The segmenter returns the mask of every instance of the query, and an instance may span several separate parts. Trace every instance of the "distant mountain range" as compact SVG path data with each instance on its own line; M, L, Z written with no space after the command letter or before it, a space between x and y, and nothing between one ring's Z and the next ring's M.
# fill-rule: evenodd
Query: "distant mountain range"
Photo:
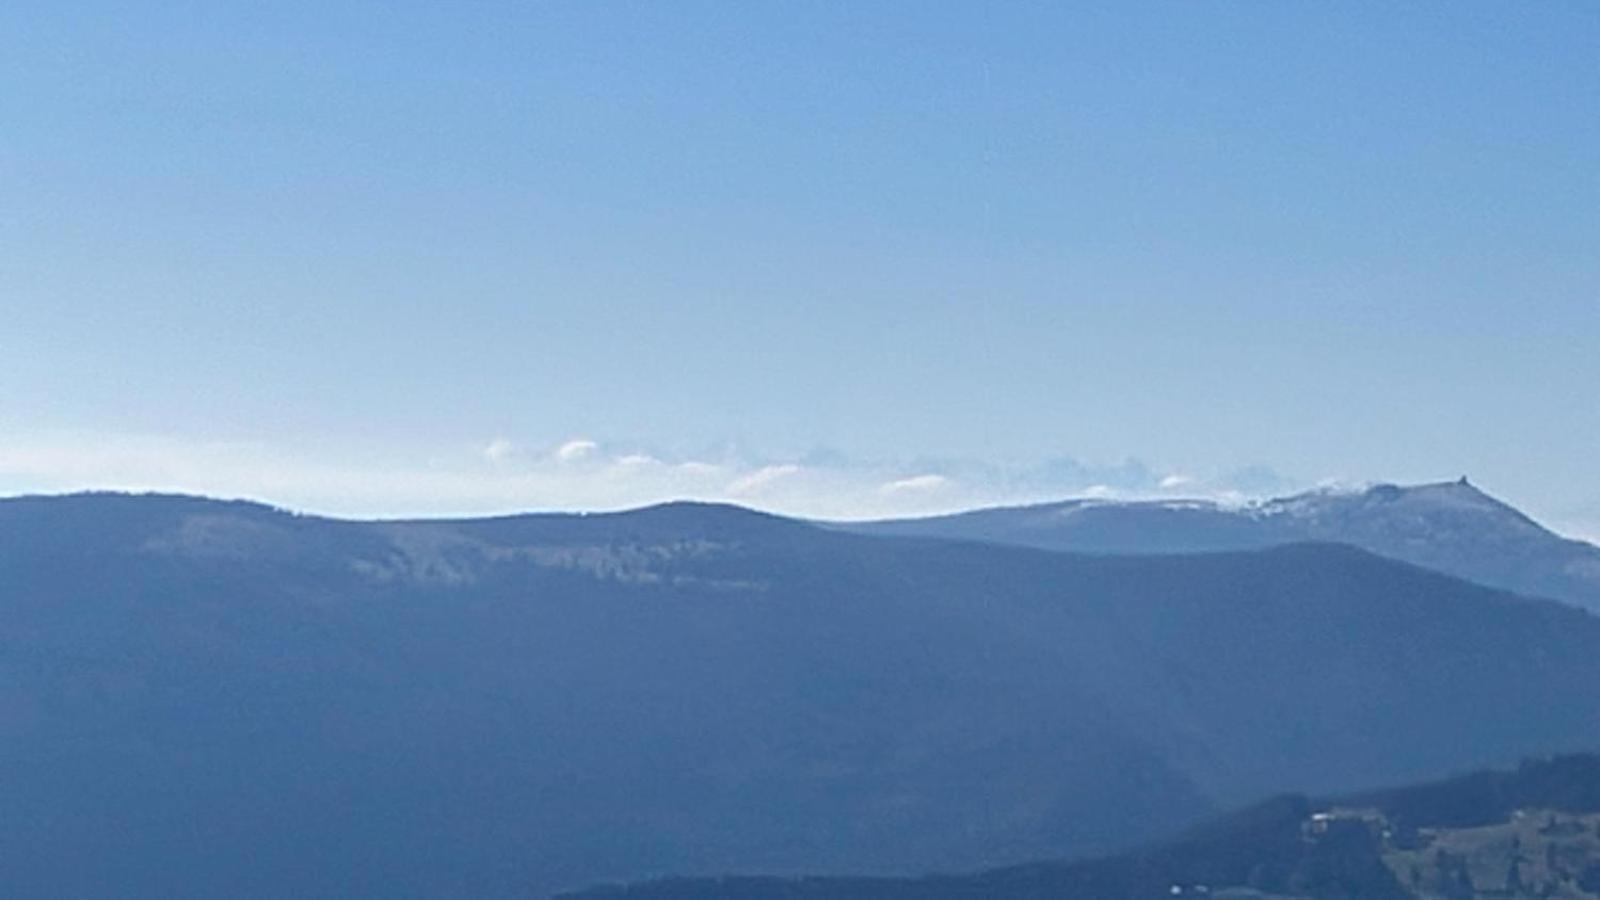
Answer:
M12 896L227 897L338 896L526 896L605 881L730 872L891 874L965 870L1118 849L1279 790L1340 791L1600 744L1600 619L1564 604L1523 598L1338 544L1301 544L1241 552L1144 556L1076 554L967 541L855 534L724 506L677 504L609 515L535 515L464 521L348 522L291 514L254 504L165 496L81 495L0 500L0 876Z
M1078 552L1131 554L1212 552L1256 549L1308 541L1340 542L1470 580L1532 596L1551 597L1600 612L1600 547L1557 535L1510 506L1482 492L1465 480L1408 487L1381 484L1360 490L1321 490L1269 501L1230 506L1207 500L1137 501L1076 500L1021 507L993 508L930 518L857 523L839 526L860 533L964 539Z
M899 879L846 877L670 879L646 884L597 888L566 895L566 900L1052 900L1066 897L1099 900L1170 900L1174 898L1308 898L1312 900L1474 900L1478 898L1600 898L1600 755L1578 755L1527 762L1513 772L1487 771L1435 783L1330 799L1282 796L1191 828L1179 837L1129 852L1080 862L1043 862L965 875Z

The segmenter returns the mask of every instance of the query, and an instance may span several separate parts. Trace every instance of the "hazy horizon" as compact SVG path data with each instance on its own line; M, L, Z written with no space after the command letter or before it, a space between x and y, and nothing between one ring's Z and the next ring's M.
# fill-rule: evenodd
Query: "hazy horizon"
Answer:
M1326 481L1306 487L1271 491L1205 490L1186 478L1180 483L1157 484L1156 489L1113 489L1102 484L1080 492L977 496L967 493L963 502L929 497L924 489L909 490L911 498L896 498L894 489L915 478L877 486L877 504L850 506L848 492L807 497L798 509L763 503L755 499L717 492L650 495L647 499L622 499L607 505L516 503L501 498L485 497L482 505L457 508L420 507L412 509L394 503L404 492L390 488L378 500L391 505L389 509L335 509L281 502L248 492L202 491L165 487L85 487L0 494L0 500L107 495L137 497L182 497L208 501L252 503L294 514L354 522L444 521L528 515L577 515L633 512L663 505L694 503L729 506L793 519L848 524L909 520L996 509L1020 509L1064 503L1213 504L1222 509L1247 509L1265 503L1302 497L1358 495L1380 486L1418 488L1454 485L1463 478L1400 484L1384 481L1344 482ZM1600 546L1600 537L1531 516L1536 523L1559 536ZM1512 502L1471 481L1471 487L1525 514L1529 513ZM741 477L759 480L771 466Z

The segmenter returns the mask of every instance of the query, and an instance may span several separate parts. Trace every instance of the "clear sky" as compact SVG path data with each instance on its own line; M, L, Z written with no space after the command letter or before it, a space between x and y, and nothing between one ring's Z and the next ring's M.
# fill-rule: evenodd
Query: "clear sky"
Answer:
M1337 481L1472 479L1556 526L1600 535L1600 3L420 3L19 3L0 4L0 493L98 487L167 488L256 497L318 511L369 514L614 506L688 494L806 513L855 515L1079 493L1263 493Z

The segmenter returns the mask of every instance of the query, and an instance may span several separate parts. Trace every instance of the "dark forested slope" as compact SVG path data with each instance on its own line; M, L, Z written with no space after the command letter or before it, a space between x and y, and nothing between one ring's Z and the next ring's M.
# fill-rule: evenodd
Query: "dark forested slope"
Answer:
M1313 900L1475 900L1479 898L1600 898L1600 755L1574 755L1527 762L1514 771L1487 771L1435 783L1329 799L1285 795L1190 828L1175 838L1122 854L1076 862L1043 862L966 875L909 878L763 878L669 879L645 884L603 887L566 895L572 900L1008 900L1052 900L1064 897L1100 900L1156 900L1175 897L1306 898Z

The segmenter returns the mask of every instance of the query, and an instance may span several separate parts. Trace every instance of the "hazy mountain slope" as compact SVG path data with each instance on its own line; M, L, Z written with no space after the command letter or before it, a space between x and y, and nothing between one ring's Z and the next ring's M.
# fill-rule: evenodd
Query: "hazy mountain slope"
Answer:
M1464 481L1406 487L1382 485L1357 492L1321 491L1239 507L1194 500L1122 502L1083 500L1024 507L996 508L923 519L858 523L836 526L863 533L954 538L1084 552L1135 553L1180 553L1256 549L1304 541L1336 541L1484 584L1534 596L1546 596L1600 611L1600 547L1556 535L1509 506Z
M913 870L943 861L1020 859L1053 845L1109 847L1206 809L1197 791L1072 678L1051 648L988 616L974 590L928 583L915 556L879 558L877 544L738 510L679 506L619 516L517 518L487 522L362 525L292 517L259 508L159 498L90 497L0 504L0 612L8 625L0 651L0 782L9 810L0 825L0 866L10 890L29 896L517 896L603 878L736 867ZM1116 816L1084 815L1117 803Z
M1526 601L1335 545L1192 557L1087 557L973 543L860 537L731 508L680 504L610 516L530 516L463 522L349 523L187 498L89 496L0 501L0 782L9 810L0 823L0 868L19 895L218 896L512 896L602 880L727 871L907 872L967 868L1112 847L1168 830L1210 808L1291 786L1352 787L1600 741L1600 621L1558 604Z
M1485 772L1441 782L1332 799L1284 796L1210 821L1150 847L1095 860L1037 863L969 875L892 879L846 878L764 878L674 879L634 885L602 887L567 895L572 900L937 900L1037 900L1089 896L1098 900L1155 900L1174 896L1335 900L1472 900L1476 898L1600 898L1600 756L1580 755L1526 763L1513 772Z

